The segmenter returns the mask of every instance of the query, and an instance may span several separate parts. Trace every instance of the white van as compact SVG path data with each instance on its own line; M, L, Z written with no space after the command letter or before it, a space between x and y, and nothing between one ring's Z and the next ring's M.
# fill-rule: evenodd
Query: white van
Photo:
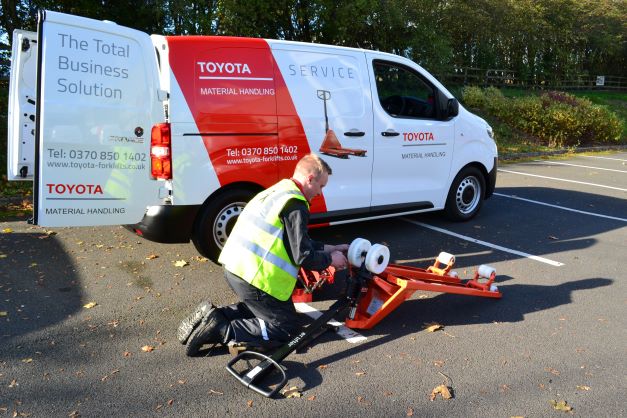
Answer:
M146 239L170 243L193 242L200 253L215 261L236 217L253 194L290 175L297 160L308 152L320 153L333 169L332 180L312 206L312 224L323 225L443 209L455 220L471 219L494 190L497 168L497 151L491 128L485 121L464 109L442 84L420 66L400 56L359 49L263 39L205 36L153 36L112 23L42 10L36 32L14 31L10 86L8 178L34 180L34 224L46 226L78 226L124 224Z

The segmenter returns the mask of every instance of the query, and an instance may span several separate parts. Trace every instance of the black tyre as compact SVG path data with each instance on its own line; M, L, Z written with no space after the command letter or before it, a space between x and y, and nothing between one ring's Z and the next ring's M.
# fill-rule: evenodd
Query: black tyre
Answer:
M239 215L248 201L255 195L251 190L239 189L234 189L226 191L215 197L203 206L199 212L192 233L192 241L199 253L216 263L220 253Z
M479 169L472 167L467 167L460 171L454 180L449 191L445 207L445 212L450 219L457 221L464 221L473 218L478 212L482 206L485 194L485 178Z

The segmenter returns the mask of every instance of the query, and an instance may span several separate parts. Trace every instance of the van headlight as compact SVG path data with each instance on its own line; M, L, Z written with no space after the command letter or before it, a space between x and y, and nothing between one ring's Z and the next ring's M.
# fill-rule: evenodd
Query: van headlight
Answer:
M491 126L490 125L486 125L486 128L488 136L493 140L494 140L494 132Z

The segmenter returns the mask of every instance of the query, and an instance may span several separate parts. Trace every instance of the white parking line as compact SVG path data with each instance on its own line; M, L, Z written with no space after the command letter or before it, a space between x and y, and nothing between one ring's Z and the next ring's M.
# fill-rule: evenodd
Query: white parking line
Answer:
M429 229L449 235L498 250L516 255L558 267L564 265L563 263L544 258L519 251L470 237L453 232L448 230L405 218L400 218L404 221Z
M612 171L612 172L627 173L627 170L621 170L605 168L595 167L583 165L573 164L560 162L550 161L538 160L534 160L534 162L536 162L546 164L551 164L569 166L575 167L586 168L595 170Z
M574 209L566 207L551 204L524 198L512 195L508 195L494 192L494 195L523 201L541 205L577 213L589 215L603 218L627 222L627 219L605 215L584 211Z
M595 156L580 155L580 157L591 158L601 159L610 160L627 162L627 159L623 159L607 157Z
M623 188L616 187L603 185L592 183L578 181L545 176L538 175L520 172L508 170L498 169L499 172L502 172L527 176L542 178L560 181L580 184L593 186L602 188L606 188L616 190L623 191L627 191L627 189Z
M358 343L367 340L367 337L364 336L345 326L340 322L331 320L327 323L338 328L337 334L344 338L347 342L352 343ZM302 302L293 304L298 312L303 313L315 320L320 317L322 313L311 306Z

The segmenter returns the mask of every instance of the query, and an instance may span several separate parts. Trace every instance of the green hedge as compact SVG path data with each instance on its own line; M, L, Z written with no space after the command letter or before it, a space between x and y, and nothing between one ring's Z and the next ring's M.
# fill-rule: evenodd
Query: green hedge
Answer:
M483 110L506 122L515 128L540 139L544 143L555 148L594 144L616 144L621 142L622 122L618 116L603 106L595 105L586 98L578 98L568 93L552 91L546 92L539 95L533 95L511 98L506 98L499 89L492 87L484 89L477 87L469 86L462 89L462 100L466 106Z

